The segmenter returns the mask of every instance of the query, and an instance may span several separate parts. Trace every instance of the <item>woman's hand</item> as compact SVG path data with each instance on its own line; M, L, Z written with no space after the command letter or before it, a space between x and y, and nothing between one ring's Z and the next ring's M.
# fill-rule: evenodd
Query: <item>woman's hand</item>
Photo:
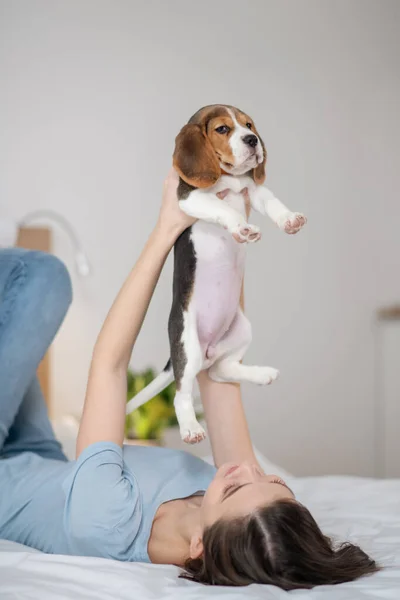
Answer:
M161 230L170 235L174 235L178 236L195 222L195 219L187 215L180 209L177 196L177 189L179 181L179 177L176 171L172 167L163 183L163 190L162 203L156 229Z
M169 236L178 237L182 232L193 224L196 220L185 213L180 209L177 194L177 189L179 182L179 176L175 169L171 168L164 182L163 187L162 203L156 229L165 233ZM250 201L247 188L242 192L245 200L247 217L249 216L250 208ZM229 189L218 192L217 197L222 201L229 192Z

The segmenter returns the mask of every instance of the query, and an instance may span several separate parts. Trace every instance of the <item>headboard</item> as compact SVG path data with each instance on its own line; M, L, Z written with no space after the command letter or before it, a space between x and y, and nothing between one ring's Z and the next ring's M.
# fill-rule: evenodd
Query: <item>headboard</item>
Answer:
M32 227L26 227L19 230L17 241L17 246L24 248L43 251L46 252L51 252L52 246L52 242L51 229L43 227L38 228ZM50 357L48 351L38 368L38 378L50 413L51 406L50 399Z

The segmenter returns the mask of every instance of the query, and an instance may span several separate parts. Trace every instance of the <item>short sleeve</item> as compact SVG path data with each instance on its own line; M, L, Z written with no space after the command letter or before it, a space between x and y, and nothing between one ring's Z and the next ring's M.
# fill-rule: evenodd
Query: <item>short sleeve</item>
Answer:
M71 553L78 555L107 557L122 560L129 560L129 556L142 519L142 510L140 494L135 477L124 461L122 448L111 442L97 442L86 448L81 454L63 484L66 497L64 516L64 527Z

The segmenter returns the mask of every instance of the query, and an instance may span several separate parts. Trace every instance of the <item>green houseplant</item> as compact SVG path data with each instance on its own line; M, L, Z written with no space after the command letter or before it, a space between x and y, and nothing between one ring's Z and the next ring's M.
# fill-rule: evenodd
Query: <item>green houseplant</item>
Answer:
M174 409L175 383L172 383L153 398L130 414L126 416L125 427L125 435L127 439L150 440L159 440L165 428L178 425ZM155 377L155 373L152 368L148 368L138 373L128 369L127 378L127 402L138 393L152 381ZM197 416L201 419L201 414Z

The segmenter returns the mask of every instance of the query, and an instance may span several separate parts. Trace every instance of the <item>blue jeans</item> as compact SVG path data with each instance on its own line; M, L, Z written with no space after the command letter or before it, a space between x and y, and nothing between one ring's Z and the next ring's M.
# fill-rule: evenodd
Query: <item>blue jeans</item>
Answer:
M45 403L36 375L38 366L59 328L67 311L72 298L71 282L65 266L56 257L44 253L11 248L13 249L0 249L0 458L6 458L25 451L34 452L44 457L67 461L54 434L49 420Z

